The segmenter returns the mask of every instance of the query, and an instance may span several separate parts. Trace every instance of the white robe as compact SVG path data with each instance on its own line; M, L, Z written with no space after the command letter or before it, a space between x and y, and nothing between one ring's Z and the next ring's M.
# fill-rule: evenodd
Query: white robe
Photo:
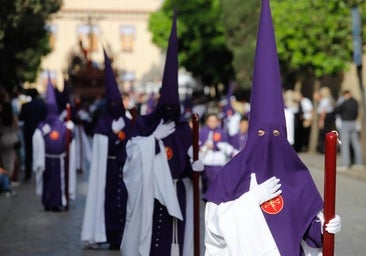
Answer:
M100 134L95 134L93 138L92 155L93 160L91 163L89 176L88 189L81 234L81 239L83 243L101 243L107 241L106 234L104 208L105 197L106 177L106 172L108 153L108 137Z
M244 194L236 200L223 203L219 205L209 202L206 205L205 220L205 248L206 246L205 256L266 256L279 256L280 254L273 237L264 217L259 205L258 205L249 192Z
M42 196L43 184L43 174L45 170L45 161L46 157L45 148L45 142L42 133L39 129L36 129L32 137L33 147L32 151L33 157L32 169L35 174L36 188L36 195ZM75 144L73 140L69 147L69 199L75 200L76 196L76 181L77 177L75 165ZM61 183L63 195L62 201L64 206L66 205L66 199L64 191L65 187L64 186L64 163L65 162L61 161Z
M121 255L138 256L142 256L149 255L151 242L152 228L152 219L154 207L154 198L167 207L169 214L181 220L183 219L176 192L162 141L159 141L160 153L155 156L155 140L154 136L132 138L127 144L127 159L124 168L124 181L128 191L128 195L126 219L126 224L121 245ZM183 251L184 255L191 256L193 251L193 226L192 221L186 221L186 233ZM188 216L192 216L192 195L191 182L184 180L186 186L187 196L187 220Z
M79 169L84 171L87 170L90 164L91 160L92 152L90 140L85 132L84 127L81 125L76 125L74 129L75 131L75 136L74 141L75 139L76 152L76 156L77 158L75 162L76 163L76 167L77 171Z

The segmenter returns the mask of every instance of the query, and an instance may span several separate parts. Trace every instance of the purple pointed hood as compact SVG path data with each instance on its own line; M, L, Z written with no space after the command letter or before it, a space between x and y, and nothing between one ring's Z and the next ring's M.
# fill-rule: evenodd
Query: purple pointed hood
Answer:
M70 103L70 96L71 94L70 89L68 83L68 82L65 78L64 81L64 86L62 91L59 91L56 87L55 90L57 103L59 112L61 112L66 109L66 108L67 103Z
M160 96L157 104L156 109L160 108L163 104L180 104L179 98L178 87L178 44L176 24L176 12L174 12L170 35L168 45L164 70L162 82L162 86L160 90Z
M155 94L152 92L151 92L146 102L146 114L148 114L152 113L153 110L155 106Z
M168 45L165 64L162 82L162 86L160 90L160 95L158 101L155 106L151 113L146 115L142 116L137 120L139 133L142 135L148 135L152 133L155 129L159 123L162 118L166 121L169 119L171 120L170 115L175 119L179 118L180 114L180 104L178 88L178 43L176 23L176 13L175 11L172 20L172 25Z
M46 97L47 115L59 115L58 107L56 99L56 95L54 86L53 86L49 72L47 72L48 78L46 93Z
M125 109L123 105L122 100L121 94L112 68L111 61L106 52L104 48L103 50L104 54L104 59L105 65L104 69L105 83L105 94L106 102L107 106L106 107L108 112L114 117L118 117L125 114Z
M269 0L262 0L262 3L255 58L254 75L251 96L251 108L249 120L248 140L245 148L224 166L204 196L205 200L218 204L236 199L249 190L251 172L256 174L258 185L274 175L280 179L282 194L271 201L275 207L268 209L268 205L262 204L262 210L280 251L281 255L299 255L300 242L312 220L323 207L323 202L308 169L300 159L287 140L280 74L274 31L270 9ZM275 212L268 211L273 209Z

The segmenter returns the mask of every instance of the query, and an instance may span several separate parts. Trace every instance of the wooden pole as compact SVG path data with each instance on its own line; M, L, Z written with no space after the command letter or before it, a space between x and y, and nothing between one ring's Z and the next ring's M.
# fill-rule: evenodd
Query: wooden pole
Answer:
M67 129L66 132L66 148L65 167L65 191L66 203L65 210L68 211L69 209L69 164L70 154L69 149L71 141L71 130ZM66 121L72 120L71 119L71 106L68 102L66 105L67 116L66 114Z
M336 166L337 154L338 132L333 131L326 134L325 143L325 167L324 190L324 222L325 224L335 217L336 186ZM325 226L323 226L323 256L334 256L334 234L329 233L325 230Z
M194 212L194 230L193 228L194 234L194 256L200 256L200 192L199 183L200 173L194 171L193 174L193 200L194 204L193 208ZM198 160L199 146L199 118L198 116L195 112L192 117L193 131L193 159L194 161Z

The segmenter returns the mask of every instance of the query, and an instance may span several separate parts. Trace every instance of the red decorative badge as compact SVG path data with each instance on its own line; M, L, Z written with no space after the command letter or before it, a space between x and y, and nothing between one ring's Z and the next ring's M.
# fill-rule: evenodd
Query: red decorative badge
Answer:
M50 136L51 140L58 140L60 136L59 132L54 130L50 132Z
M213 141L217 142L220 141L221 141L222 137L221 138L221 133L215 132L213 135Z
M172 148L168 147L165 147L167 158L169 161L173 156L173 152Z
M282 210L284 205L284 201L281 195L278 196L262 204L261 207L263 211L269 214L276 214L280 212Z
M126 136L124 132L123 131L119 131L117 134L118 139L122 141L123 140L124 140Z

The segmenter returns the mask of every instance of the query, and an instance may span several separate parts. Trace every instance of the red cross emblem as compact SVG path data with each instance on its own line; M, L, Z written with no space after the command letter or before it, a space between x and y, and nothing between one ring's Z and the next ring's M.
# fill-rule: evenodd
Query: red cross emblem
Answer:
M281 195L278 196L262 204L261 207L263 211L269 214L276 214L280 212L282 210L284 205L284 201Z

